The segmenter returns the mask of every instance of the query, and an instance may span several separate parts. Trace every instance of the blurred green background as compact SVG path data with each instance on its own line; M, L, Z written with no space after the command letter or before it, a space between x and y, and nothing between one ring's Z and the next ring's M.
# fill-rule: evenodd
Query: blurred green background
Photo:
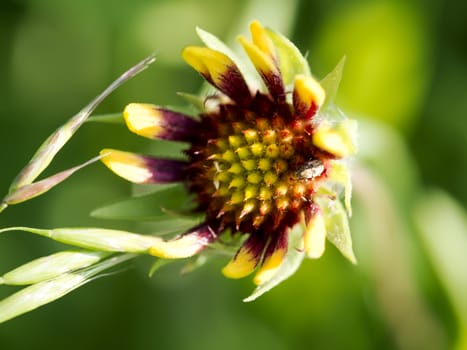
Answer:
M252 304L240 302L254 288L250 280L229 281L219 273L223 259L188 275L179 276L177 266L168 266L149 280L147 270L152 260L143 257L118 274L92 282L60 300L0 326L0 349L333 349L467 349L467 237L465 208L467 204L467 3L461 0L379 1L336 0L327 1L149 0L116 1L106 0L3 0L0 4L0 191L6 192L11 181L43 140L55 129L84 106L120 73L156 49L159 59L150 68L115 92L98 108L98 113L119 112L128 102L149 102L165 105L183 104L176 91L197 92L202 80L178 57L183 46L199 42L194 31L196 25L230 41L239 30L246 32L249 20L256 18L290 36L309 59L313 73L321 79L345 54L348 58L337 102L350 116L360 119L360 155L353 161L355 183L353 233L359 266L352 266L331 247L320 261L307 260L293 277ZM130 194L130 186L97 164L78 173L65 183L33 201L9 208L0 217L0 227L20 225L38 227L95 226L133 228L128 222L101 221L88 216L93 209ZM61 152L48 173L68 168L97 154L101 148L108 147L139 151L151 147L149 142L130 134L122 125L87 123ZM0 274L29 260L64 248L60 245L19 231L0 236ZM12 293L16 288L1 287L0 298Z

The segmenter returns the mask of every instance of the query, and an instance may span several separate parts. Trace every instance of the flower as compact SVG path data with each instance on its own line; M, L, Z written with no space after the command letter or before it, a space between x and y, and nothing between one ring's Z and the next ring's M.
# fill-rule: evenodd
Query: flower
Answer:
M133 132L148 138L184 142L190 144L186 150L187 160L164 159L109 149L102 150L103 163L119 176L137 184L154 184L182 182L196 200L195 212L204 213L204 222L171 240L160 240L149 249L152 255L168 259L187 258L199 253L225 233L238 234L245 238L234 256L221 272L229 278L242 278L256 271L254 282L261 286L276 276L291 251L304 252L312 259L323 255L326 237L351 261L355 261L348 231L347 216L350 212L350 176L344 159L355 152L354 137L355 123L345 118L333 105L327 89L311 75L305 59L288 39L255 21L250 24L251 41L240 35L239 41L258 74L254 76L248 73L244 63L213 35L203 31L198 32L208 47L188 46L182 52L183 59L198 72L216 89L215 93L206 97L202 105L203 109L196 118L151 104L130 103L123 112L127 127ZM297 227L299 234L298 242L292 246L290 237ZM343 188L347 214L340 203L339 193Z

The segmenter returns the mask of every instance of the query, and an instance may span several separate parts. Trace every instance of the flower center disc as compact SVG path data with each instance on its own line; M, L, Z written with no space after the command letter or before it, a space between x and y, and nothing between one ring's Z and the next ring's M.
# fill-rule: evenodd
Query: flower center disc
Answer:
M277 112L270 118L258 117L256 113L241 110L231 105L221 105L218 112L201 115L204 132L188 152L193 161L194 172L190 172L190 189L198 195L200 209L206 210L209 220L234 231L251 232L262 227L271 230L293 226L298 220L299 212L309 200L316 187L316 181L324 172L324 167L317 150L311 142L311 125L297 120L287 122Z

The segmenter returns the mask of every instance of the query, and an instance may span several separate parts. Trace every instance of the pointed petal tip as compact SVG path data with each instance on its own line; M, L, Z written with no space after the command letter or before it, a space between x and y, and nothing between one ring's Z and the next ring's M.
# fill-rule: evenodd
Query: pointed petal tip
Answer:
M253 19L250 23L250 31L251 29L251 28L255 27L259 27L261 28L263 27L260 21L256 19Z
M267 33L267 32L260 22L255 20L250 23L250 31L252 38L253 43L264 53L268 56L274 61L278 60L276 57L275 48L273 42Z

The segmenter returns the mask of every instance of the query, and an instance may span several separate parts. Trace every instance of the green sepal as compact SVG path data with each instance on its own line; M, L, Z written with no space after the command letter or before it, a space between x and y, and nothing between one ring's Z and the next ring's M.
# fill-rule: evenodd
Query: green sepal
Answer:
M172 259L164 259L156 258L151 266L149 271L148 273L148 277L150 278L162 267L172 262L176 262L178 260Z
M343 187L344 193L344 203L348 216L351 217L352 215L351 201L352 189L352 184L350 171L347 165L341 161L332 161L331 168L328 180L336 183Z
M183 92L179 92L176 94L180 96L193 106L200 112L203 112L205 108L204 109L205 104L204 103L205 99L197 95Z
M190 273L203 266L204 266L209 259L210 255L209 257L207 254L200 254L190 259L183 267L181 271L182 274L185 274Z
M352 246L352 241L348 219L346 210L339 199L332 199L324 197L320 197L315 200L319 205L324 215L327 233L326 237L342 254L345 257L355 265L357 262Z
M323 78L320 82L320 84L325 91L326 95L324 103L321 107L321 110L325 110L329 105L333 103L336 97L339 86L342 78L344 66L345 65L346 57L344 56L338 63L334 69Z
M270 29L266 29L269 36L275 45L279 59L279 65L285 85L293 84L296 75L302 74L307 76L311 76L309 65L307 61L298 48L287 38L281 34Z

